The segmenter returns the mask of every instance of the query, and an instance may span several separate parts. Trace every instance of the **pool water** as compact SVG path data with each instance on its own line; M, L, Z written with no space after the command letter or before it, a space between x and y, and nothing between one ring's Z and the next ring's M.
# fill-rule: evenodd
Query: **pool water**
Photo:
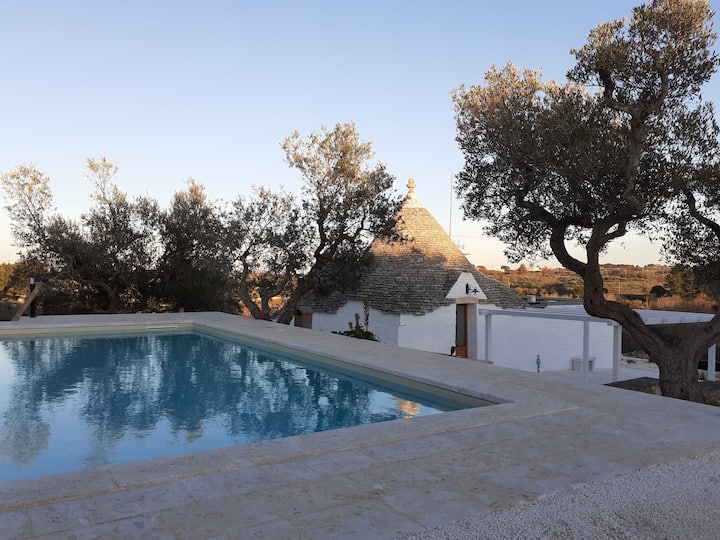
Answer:
M153 458L389 420L432 414L459 407L406 396L403 390L391 392L354 378L316 368L288 357L208 335L192 332L176 334L151 334L96 337L52 337L0 340L0 482L116 463Z

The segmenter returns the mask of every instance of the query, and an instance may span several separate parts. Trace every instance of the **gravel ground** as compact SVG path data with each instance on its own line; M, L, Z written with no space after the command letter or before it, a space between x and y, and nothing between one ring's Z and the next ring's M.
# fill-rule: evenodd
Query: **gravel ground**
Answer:
M685 459L643 469L547 496L538 500L502 511L445 525L416 534L400 537L405 540L524 539L688 539L699 540L720 538L720 452L693 459Z

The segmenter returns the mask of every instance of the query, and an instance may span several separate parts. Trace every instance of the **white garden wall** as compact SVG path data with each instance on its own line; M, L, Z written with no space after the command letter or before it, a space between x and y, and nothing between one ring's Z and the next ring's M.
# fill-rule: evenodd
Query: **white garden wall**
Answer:
M493 315L490 359L497 365L528 371L537 371L537 356L540 355L541 371L571 370L573 357L583 358L583 321L577 321L547 318L534 318L518 316ZM613 358L613 327L603 322L589 322L589 356L595 358L594 369L611 369ZM485 316L479 316L479 358L485 359Z

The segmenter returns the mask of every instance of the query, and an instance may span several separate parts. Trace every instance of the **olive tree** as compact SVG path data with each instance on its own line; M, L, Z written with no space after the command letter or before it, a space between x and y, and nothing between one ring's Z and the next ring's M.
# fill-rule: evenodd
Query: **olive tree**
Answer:
M45 228L50 215L54 210L49 178L33 164L21 164L11 171L0 175L0 182L4 190L6 204L5 208L9 215L11 233L17 247L25 249L27 254L36 250L41 246L45 235Z
M283 300L291 297L298 283L298 278L310 263L309 247L311 238L310 226L299 204L293 195L283 190L274 192L265 188L254 188L251 197L239 197L234 201L227 230L234 262L237 293L240 301L255 319L273 320L283 306Z
M0 180L4 193L5 206L10 222L10 231L16 247L20 249L21 263L14 265L12 276L12 286L19 291L27 291L30 276L46 281L50 270L47 259L44 254L44 246L46 242L46 228L55 212L50 184L50 178L33 164L21 164L11 171L0 175Z
M75 244L79 249L75 254L72 250L65 252L64 257L69 267L81 281L91 284L105 294L109 312L117 311L120 295L141 283L145 271L154 265L158 248L156 234L158 206L154 199L142 196L131 199L119 189L115 179L119 168L104 157L98 159L88 158L87 163L87 177L93 184L95 189L91 194L92 205L88 212L81 216L80 241Z
M204 186L190 178L187 182L187 189L175 193L168 210L161 213L159 226L161 242L163 248L157 269L158 278L157 295L171 303L172 307L189 311L210 310L232 310L231 259L228 253L223 211L219 204L208 199Z
M114 312L119 309L122 294L131 290L142 276L144 270L154 263L156 245L155 238L155 218L158 204L153 200L143 196L131 201L126 194L120 191L115 180L119 168L105 158L88 158L86 176L95 187L90 197L93 203L88 211L77 221L52 212L52 195L49 185L49 179L33 166L19 166L15 171L5 174L2 179L12 223L13 236L18 245L25 248L24 258L41 260L56 282L71 281L96 291L99 297L98 306L103 310Z
M565 83L544 82L539 71L517 69L510 64L487 72L484 85L457 88L453 94L457 125L457 140L466 160L456 185L467 216L489 220L487 231L508 244L507 255L515 261L534 254L554 255L560 263L583 278L583 301L587 313L619 322L647 352L660 369L660 385L664 396L703 401L696 365L709 346L720 338L720 314L676 343L664 340L631 307L605 298L599 259L610 244L633 230L642 233L667 223L668 217L680 213L701 233L714 231L717 223L717 194L720 190L717 172L718 134L711 105L702 100L700 90L718 67L710 2L698 0L655 0L635 8L629 18L602 24L590 32L587 44L573 52L576 62ZM708 242L717 247L720 239L708 234ZM579 244L582 255L573 255L572 244Z
M352 286L356 277L369 260L367 249L373 237L389 233L393 225L393 216L400 201L392 194L393 176L387 173L384 164L375 162L371 143L362 141L353 123L338 124L331 130L324 127L304 138L296 131L282 142L287 163L302 174L303 185L299 202L288 193L259 190L249 200L237 199L230 229L236 231L234 251L240 285L241 299L254 317L271 319L286 325L291 321L301 298L311 291L327 291ZM271 306L271 298L276 298L278 305Z

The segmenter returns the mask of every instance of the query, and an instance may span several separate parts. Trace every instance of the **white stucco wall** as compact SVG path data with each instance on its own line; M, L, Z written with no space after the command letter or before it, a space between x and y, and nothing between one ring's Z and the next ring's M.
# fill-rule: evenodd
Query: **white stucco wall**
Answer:
M452 305L442 306L433 312L420 316L407 314L401 316L398 345L421 350L440 353L449 355L451 348L455 343L455 330L456 306Z
M354 324L356 314L360 315L360 324L364 325L364 307L362 302L352 301L344 305L335 314L319 313L314 313L312 317L312 329L326 332L343 331L348 329L348 323ZM375 334L382 343L398 345L398 329L400 325L400 315L388 314L378 310L371 308L369 319L369 330Z
M421 316L407 314L403 315L388 314L371 308L369 322L369 330L375 334L381 342L425 351L449 354L451 346L455 344L455 304L447 306L443 306L434 312ZM342 331L347 329L350 321L354 322L355 313L360 314L360 322L364 324L364 317L363 306L361 302L349 302L334 314L314 313L312 319L312 329L325 332ZM470 308L474 311L475 304Z
M583 358L583 321L492 315L492 342L491 359L495 364L527 371L536 371L537 367L536 361L539 354L541 362L541 371L569 370L572 366L571 358L576 357ZM589 327L589 357L595 357L595 368L612 369L613 327L601 322L590 322ZM479 316L479 358L485 359L485 316Z

